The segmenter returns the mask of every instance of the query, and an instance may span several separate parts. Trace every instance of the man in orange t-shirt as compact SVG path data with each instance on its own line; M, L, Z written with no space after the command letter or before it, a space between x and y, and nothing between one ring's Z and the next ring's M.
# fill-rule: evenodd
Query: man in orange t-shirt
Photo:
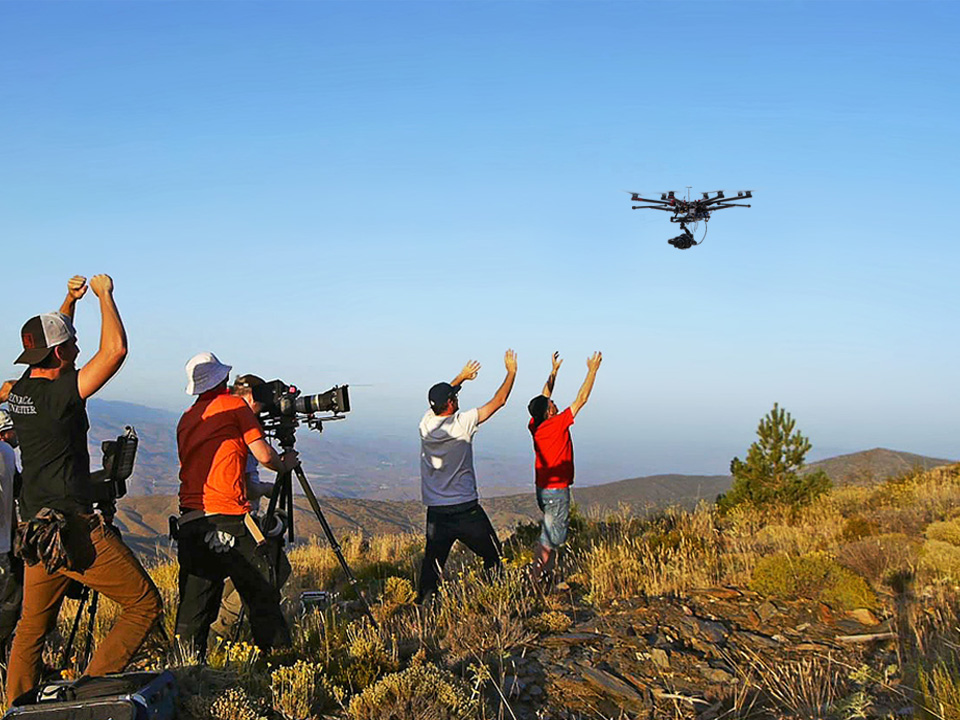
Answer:
M231 367L223 364L211 353L201 353L187 362L188 393L199 397L180 419L177 432L181 487L179 493L181 516L178 544L180 601L176 621L176 633L203 658L205 654L209 629L219 610L225 579L229 577L250 612L251 627L255 643L263 651L290 644L289 630L281 612L279 590L272 581L269 561L248 529L250 506L246 494L245 471L249 451L265 467L280 473L291 469L297 464L297 453L289 450L280 457L266 441L255 414L243 399L229 393L227 382Z
M588 372L574 402L561 413L551 397L558 371L562 362L557 352L552 357L552 369L541 394L531 400L528 406L531 417L529 429L533 437L535 456L536 493L538 505L543 514L542 530L531 573L533 580L539 580L542 574L553 566L558 548L565 542L569 526L570 488L574 480L573 446L569 428L573 425L576 415L589 398L603 355L597 351L587 361Z

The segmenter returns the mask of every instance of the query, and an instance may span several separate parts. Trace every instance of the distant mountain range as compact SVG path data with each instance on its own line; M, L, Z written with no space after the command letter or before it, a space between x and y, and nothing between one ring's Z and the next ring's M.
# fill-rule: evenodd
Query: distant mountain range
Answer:
M419 469L415 442L393 438L362 439L339 436L334 443L305 433L297 444L314 491L321 497L325 515L337 535L358 531L368 535L401 532L422 532L424 511L419 501ZM176 493L179 485L175 430L179 414L133 404L92 399L89 404L92 464L99 465L99 442L117 436L125 425L135 425L141 440L135 473L129 482L129 495L121 501L117 521L125 535L139 551L148 553L166 547L167 517L177 512ZM693 506L700 500L712 501L732 485L730 475L694 476L673 474L631 478L601 485L574 485L574 499L584 513L604 513L626 506L635 511L672 505ZM869 484L917 467L927 469L953 461L879 448L813 462L806 469L823 469L838 484ZM499 531L511 530L518 522L536 520L539 516L532 487L517 486L515 476L498 467L497 461L484 460L483 504ZM298 536L322 535L321 527L303 497L296 497Z

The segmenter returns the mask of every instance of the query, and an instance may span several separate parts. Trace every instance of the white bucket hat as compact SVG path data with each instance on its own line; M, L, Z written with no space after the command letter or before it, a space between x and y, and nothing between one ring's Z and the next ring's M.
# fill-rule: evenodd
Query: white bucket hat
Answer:
M204 352L196 355L190 359L186 365L186 371L188 379L186 393L190 395L199 395L212 389L227 379L232 369L232 366L222 364L214 354L209 352Z

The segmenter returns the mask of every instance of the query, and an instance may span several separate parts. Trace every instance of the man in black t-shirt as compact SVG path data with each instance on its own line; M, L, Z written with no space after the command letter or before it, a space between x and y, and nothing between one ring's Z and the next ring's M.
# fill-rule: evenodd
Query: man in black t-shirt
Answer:
M20 501L21 519L29 522L45 507L60 512L67 518L66 540L74 565L48 574L42 563L27 566L24 575L24 603L11 652L7 680L7 698L11 701L36 685L40 678L41 660L45 633L53 626L71 579L105 595L122 606L120 617L98 647L84 674L94 676L122 671L160 615L161 603L158 591L140 563L99 515L94 513L87 446L88 421L85 402L118 371L127 353L126 335L113 297L113 280L105 274L92 277L89 287L98 298L102 318L99 350L79 371L75 363L80 351L72 321L76 302L87 292L86 279L77 275L68 284L68 294L59 312L30 318L20 331L24 350L16 361L30 367L11 387L5 385L8 405L20 443L23 481Z

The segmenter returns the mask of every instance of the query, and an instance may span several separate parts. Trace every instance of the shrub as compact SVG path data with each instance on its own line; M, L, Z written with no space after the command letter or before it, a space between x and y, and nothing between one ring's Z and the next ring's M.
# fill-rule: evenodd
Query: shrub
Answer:
M479 709L477 701L471 697L470 689L455 676L432 665L415 665L401 672L388 675L353 698L348 705L349 715L356 720L408 720L412 718L421 718L425 720L465 720L476 716Z
M821 553L812 553L804 556L796 557L780 554L764 558L755 567L750 584L752 589L765 595L790 599L803 598L818 599L830 606L847 610L864 607L874 609L877 605L877 599L865 580Z
M299 659L294 665L279 668L271 674L271 686L274 709L284 717L293 720L305 720L319 717L319 713L331 703L332 697L328 682L324 676L320 665Z
M571 619L566 615L560 612L554 611L549 611L540 614L528 619L526 626L535 632L545 633L550 632L562 633L569 629L572 623Z
M879 533L879 524L875 521L866 519L859 515L855 515L845 520L841 536L845 540L858 540L865 537L876 535Z
M952 520L931 523L926 529L924 533L927 538L948 543L960 547L960 517Z
M392 576L387 578L384 585L382 600L384 605L399 606L411 604L415 601L416 595L411 582L405 578Z
M960 583L960 547L940 540L929 539L923 544L920 554L920 567L936 579L945 580L954 583Z
M261 711L260 703L250 698L243 688L235 687L227 690L216 698L211 706L210 715L216 720L267 720Z
M901 533L890 533L860 539L842 546L837 553L837 559L840 564L866 579L875 586L882 584L890 584L895 574L914 573L919 553L919 542Z

